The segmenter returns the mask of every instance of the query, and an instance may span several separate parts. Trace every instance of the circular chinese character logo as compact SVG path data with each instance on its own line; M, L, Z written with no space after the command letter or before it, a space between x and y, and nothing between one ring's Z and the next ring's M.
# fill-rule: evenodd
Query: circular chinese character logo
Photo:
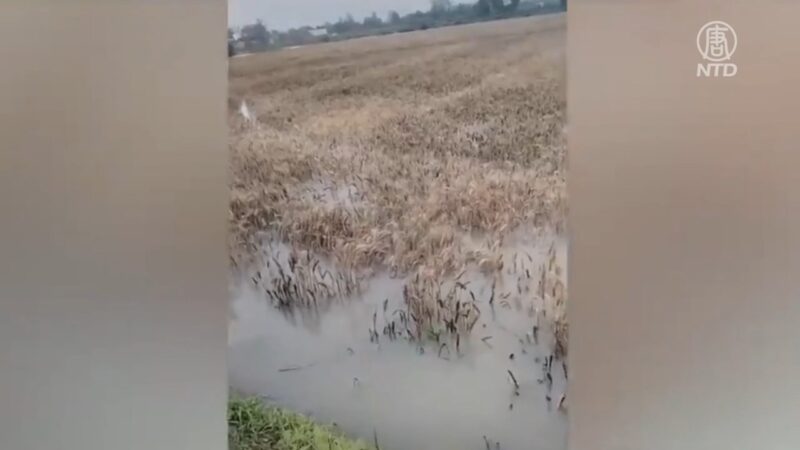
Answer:
M697 47L703 58L704 59L713 62L720 62L730 60L737 47L737 36L733 28L727 23L720 21L711 21L704 25L700 30L697 36Z

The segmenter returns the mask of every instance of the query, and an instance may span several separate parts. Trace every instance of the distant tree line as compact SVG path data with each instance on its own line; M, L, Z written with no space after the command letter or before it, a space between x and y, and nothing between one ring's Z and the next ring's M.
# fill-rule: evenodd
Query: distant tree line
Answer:
M370 35L403 32L496 19L536 15L566 10L567 0L478 0L473 3L455 3L450 0L431 0L429 11L418 11L401 16L397 11L390 11L385 19L373 13L359 22L350 14L346 14L337 21L314 27L307 26L283 31L268 30L260 20L253 24L247 25L238 30L229 30L229 54L234 47L248 51L254 51L332 41Z

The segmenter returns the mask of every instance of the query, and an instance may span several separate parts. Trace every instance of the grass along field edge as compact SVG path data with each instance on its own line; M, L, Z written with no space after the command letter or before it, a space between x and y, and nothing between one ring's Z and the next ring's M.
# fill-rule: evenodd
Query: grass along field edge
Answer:
M363 442L346 437L331 426L319 424L300 414L291 412L266 404L258 397L231 396L228 403L229 450L290 450L311 449L352 450L370 450L374 448Z

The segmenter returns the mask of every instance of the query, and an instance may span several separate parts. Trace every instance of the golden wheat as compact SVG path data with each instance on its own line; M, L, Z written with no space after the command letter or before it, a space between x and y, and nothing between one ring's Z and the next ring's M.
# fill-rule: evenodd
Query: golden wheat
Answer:
M563 19L526 19L327 44L234 59L230 66L231 236L232 261L239 265L258 249L257 241L263 234L325 257L344 270L386 270L396 275L417 273L407 288L410 315L416 316L418 334L445 324L459 334L470 326L470 302L459 290L440 293L440 280L474 264L490 277L503 269L504 254L495 248L469 246L469 239L476 235L496 244L517 231L562 233L565 214L565 147L564 36ZM542 273L546 280L542 297L564 351L566 343L565 292L559 267L553 262ZM256 121L244 120L238 112L243 101L253 113Z

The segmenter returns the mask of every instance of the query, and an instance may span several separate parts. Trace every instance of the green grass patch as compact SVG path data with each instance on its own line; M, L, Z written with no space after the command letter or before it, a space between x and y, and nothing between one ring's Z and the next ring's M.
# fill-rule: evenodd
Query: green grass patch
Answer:
M289 412L273 406L267 406L260 398L243 398L233 397L228 402L229 450L372 450L372 447L360 441L349 439L329 426L321 425L300 414Z

